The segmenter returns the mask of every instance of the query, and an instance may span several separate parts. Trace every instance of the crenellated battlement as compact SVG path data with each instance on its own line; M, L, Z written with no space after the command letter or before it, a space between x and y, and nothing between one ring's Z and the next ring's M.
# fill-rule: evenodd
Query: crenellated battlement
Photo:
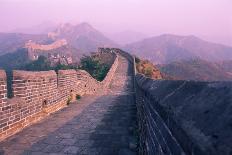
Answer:
M107 75L104 80L100 82L94 79L90 74L83 70L59 70L57 75L55 71L46 71L34 72L15 70L13 72L13 79L12 84L13 94L13 98L9 99L7 97L7 81L6 74L4 70L0 70L0 141L11 135L19 131L25 127L43 118L47 115L56 111L66 106L69 99L73 100L72 101L76 100L76 95L92 94L99 93L104 93L107 89L118 65L118 57L114 52L115 59Z

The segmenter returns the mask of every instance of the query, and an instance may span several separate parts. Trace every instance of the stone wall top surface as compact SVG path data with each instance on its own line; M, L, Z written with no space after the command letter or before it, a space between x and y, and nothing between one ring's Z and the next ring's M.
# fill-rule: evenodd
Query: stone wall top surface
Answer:
M59 69L58 74L76 74L76 70L72 69L68 70L60 70Z
M56 76L56 72L54 70L48 71L39 71L33 72L35 71L26 71L18 70L14 70L13 72L13 76L15 77L30 78L45 77L47 77Z
M77 73L90 75L87 71L83 70L77 70Z

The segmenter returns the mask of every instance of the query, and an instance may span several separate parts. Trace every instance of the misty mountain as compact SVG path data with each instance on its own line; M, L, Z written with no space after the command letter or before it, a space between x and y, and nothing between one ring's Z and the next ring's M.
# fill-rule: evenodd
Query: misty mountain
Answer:
M31 61L29 58L28 49L24 47L29 41L34 43L36 47L37 46L50 45L55 42L61 39L65 39L67 41L67 45L57 48L55 47L50 50L35 50L36 54L47 56L53 54L67 55L72 56L73 61L76 62L81 58L83 54L87 54L91 52L96 52L98 47L109 46L113 46L117 44L115 44L87 23L85 23L74 26L70 24L66 24L58 26L55 31L47 34L48 35L42 34L33 34L11 33L0 33L0 68L8 69L16 69L21 66L22 66Z
M58 27L55 31L51 32L48 34L49 38L54 39L52 40L62 39L66 39L70 45L71 44L74 47L86 53L94 52L96 51L98 47L115 47L116 45L115 43L106 37L100 32L95 29L90 25L87 23L82 23L78 25L73 25L66 23L68 24L63 24L59 26Z
M194 36L181 36L166 34L159 36L150 38L124 46L124 49L129 52L136 55L140 56L140 57L148 59L154 63L169 63L173 61L176 61L186 59L197 58L204 59L210 61L215 61L232 60L232 47L227 46L208 42Z
M145 34L133 31L124 31L122 32L111 34L106 35L112 40L119 44L124 45L139 41L143 39L147 38L147 34L146 36Z
M86 23L83 23L78 25L64 24L57 26L53 32L49 32L48 34L28 34L31 31L26 32L27 34L19 33L0 33L0 55L1 55L12 52L17 51L18 48L20 48L24 47L25 43L31 40L34 42L41 44L48 44L60 39L66 39L68 43L79 51L82 51L82 53L87 53L94 52L96 51L98 47L116 47L117 45L112 41L106 37L100 32L93 28L93 27Z
M177 61L167 64L162 65L158 65L158 67L161 71L164 74L174 78L174 79L185 80L207 81L225 81L232 80L232 61L214 62L210 62L205 60L199 59L192 59L188 60Z

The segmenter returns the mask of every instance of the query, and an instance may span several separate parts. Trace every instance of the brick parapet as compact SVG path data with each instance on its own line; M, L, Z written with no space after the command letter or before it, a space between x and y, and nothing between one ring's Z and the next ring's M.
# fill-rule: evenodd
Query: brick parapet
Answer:
M0 141L13 134L21 130L25 127L43 118L51 113L56 111L66 106L69 98L73 101L76 100L76 95L93 94L106 91L113 76L116 70L118 63L118 56L114 53L111 54L115 54L115 59L107 75L104 80L100 82L94 79L90 74L85 71L81 70L59 70L57 75L55 71L45 71L37 72L21 71L17 70L13 71L13 78L12 85L13 93L14 97L11 99L7 99L7 83L6 74L4 70L0 70Z
M231 140L230 131L224 128L231 126L227 120L231 117L231 113L226 113L230 110L223 107L229 107L231 102L232 86L232 82L226 81L208 82L172 80L156 80L148 78L141 74L137 74L135 77L136 81L136 97L140 137L140 154L162 154L163 151L170 150L172 154L181 154L180 151L186 154L212 155L223 154L230 154L232 144L227 142ZM215 143L214 138L208 138L213 137L217 134L217 143ZM158 149L152 143L154 142L162 149ZM224 115L218 115L219 113Z
M0 111L5 109L7 105L7 86L6 75L5 71L1 70L0 71Z

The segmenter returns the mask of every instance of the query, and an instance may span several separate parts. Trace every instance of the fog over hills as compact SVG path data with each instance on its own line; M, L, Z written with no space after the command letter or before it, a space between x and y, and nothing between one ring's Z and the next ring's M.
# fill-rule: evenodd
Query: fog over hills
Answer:
M56 42L61 40L65 40L68 44L59 48L54 47L49 50L37 50L36 52L46 56L53 54L53 55L59 53L59 55L66 55L64 56L70 55L75 62L80 60L81 57L85 54L90 54L90 52L96 52L99 47L113 47L118 46L114 42L107 38L100 32L95 29L90 25L86 23L82 23L77 25L67 24L61 24L54 29L55 30L46 34L33 34L11 33L0 33L0 68L12 68L20 66L29 61L28 57L35 57L35 54L29 54L29 49L25 46L32 41L32 45L44 47L44 45L51 45ZM30 30L27 31L30 32Z
M232 80L232 47L227 46L219 44L208 42L194 36L182 36L167 34L160 36L149 38L124 46L125 50L142 58L147 59L156 64L164 64L162 65L158 65L162 73L175 79L184 80L210 81L225 81Z
M139 41L144 39L148 37L148 35L138 32L129 30L125 31L124 31L116 33L110 34L106 34L106 36L107 36L112 40L121 45L124 45Z
M134 54L139 56L150 60L154 63L169 63L173 61L184 60L182 59L199 58L204 59L210 61L214 61L231 60L232 58L232 47L227 46L208 42L194 36L182 36L167 34L158 36L146 39L124 46L124 49Z
M7 53L12 52L20 48L24 47L25 43L29 41L30 40L37 43L47 44L55 41L61 39L66 39L70 45L74 47L80 51L82 51L85 53L95 52L96 51L98 47L109 46L109 47L113 47L117 46L116 43L115 43L106 37L100 32L95 29L90 25L87 23L82 23L77 25L73 25L68 23L64 24L61 24L57 26L54 30L46 34L42 34L12 33L0 33L0 55L6 54ZM24 29L23 31L27 32L31 32L30 29Z
M77 25L73 25L68 23L64 24L62 24L56 28L56 30L48 34L48 37L54 40L61 39L66 39L70 44L76 48L81 50L85 52L85 53L94 52L96 51L98 47L113 47L117 45L112 41L106 37L100 32L87 23L82 23Z
M192 59L188 60L176 61L168 64L158 65L158 67L162 73L169 76L179 80L187 80L206 81L228 81L232 80L232 61L212 62L200 59Z
M68 48L62 48L64 53L70 52L64 50L72 49L72 55L79 57L84 54L88 54L96 51L98 47L116 47L121 48L122 45L118 45L116 42L123 44L133 41L137 41L123 46L124 50L144 59L148 59L155 64L164 64L159 66L162 72L177 79L198 80L231 80L231 73L232 63L228 60L232 60L232 47L214 43L211 43L194 36L183 36L168 34L158 36L144 39L145 35L137 32L129 31L111 36L112 40L107 37L87 23L83 23L75 25L67 23L65 24L61 24L55 27L54 30L46 34L33 34L11 33L0 33L0 61L4 59L4 65L6 65L10 56L15 55L20 55L20 49L24 47L26 43L30 40L39 44L49 44L62 39L67 40ZM13 54L4 56L5 54L14 52ZM13 56L15 60L19 56ZM22 56L26 55L22 52ZM13 62L11 58L9 62ZM31 28L27 31L30 32ZM41 27L44 27L41 23ZM143 39L139 41L135 40Z
M65 24L61 24L52 29L54 30L46 34L32 34L10 33L0 33L0 55L13 51L20 47L23 47L25 43L29 40L39 43L49 43L61 39L66 39L70 45L83 52L84 53L88 53L96 51L98 47L120 47L117 43L123 44L130 43L122 47L126 50L140 57L151 60L154 63L169 63L173 61L183 60L194 58L198 58L203 59L209 61L219 61L228 60L232 59L232 47L227 46L219 44L213 43L208 42L194 36L182 36L167 34L144 39L146 35L137 32L129 31L113 34L115 35L108 35L111 39L107 38L104 34L97 30L87 23L83 23L74 25L67 23ZM46 27L41 24L37 27ZM28 32L31 32L29 28Z

